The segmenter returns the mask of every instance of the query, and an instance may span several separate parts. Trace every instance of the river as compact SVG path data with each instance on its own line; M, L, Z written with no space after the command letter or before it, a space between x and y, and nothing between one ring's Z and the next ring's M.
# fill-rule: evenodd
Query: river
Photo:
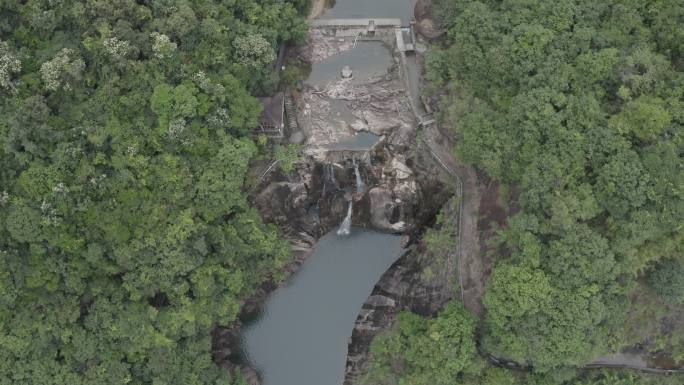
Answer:
M339 385L343 383L348 343L358 312L378 279L401 254L400 237L370 231L353 227L349 236L337 236L334 231L321 238L312 255L286 285L273 293L266 302L257 320L246 327L243 336L244 353L247 359L259 372L265 385Z
M352 227L351 234L341 237L333 230L319 240L312 255L284 286L271 294L263 306L258 317L243 328L242 345L244 358L259 372L264 385L341 385L344 379L348 343L358 313L380 277L402 253L400 237ZM354 81L362 81L385 73L392 64L392 53L379 42L359 42L353 49L314 65L307 84L322 87L339 76L343 65L350 65L354 70ZM343 18L366 17L400 18L407 24L413 12L414 0L339 0L322 14L322 18ZM345 147L371 146L378 139L374 135L362 133L336 145ZM349 124L354 118L342 102L330 105L341 124Z

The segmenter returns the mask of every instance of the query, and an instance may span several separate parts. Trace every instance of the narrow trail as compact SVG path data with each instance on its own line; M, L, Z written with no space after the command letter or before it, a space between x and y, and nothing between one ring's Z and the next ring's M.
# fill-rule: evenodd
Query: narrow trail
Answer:
M440 130L436 123L422 125L422 129L417 138L426 145L426 149L439 165L448 173L456 178L458 184L457 191L461 196L461 209L459 213L458 240L459 246L455 254L457 261L461 294L461 299L466 309L479 317L483 316L483 299L486 268L481 252L478 226L481 192L476 171L472 166L464 163L457 158L453 152L454 144ZM580 368L586 370L605 368L625 369L660 374L684 374L684 369L660 369L634 363L622 362L606 362L598 359ZM411 91L407 70L403 70L402 75L406 86L410 106L418 120L422 122L422 117L426 114L421 107L414 102L416 95L410 95ZM512 361L487 353L483 353L489 361L498 366L524 369L521 365ZM400 58L403 69L408 68L406 64L406 57L402 51Z
M477 175L473 167L462 162L456 158L453 152L454 145L440 132L437 123L421 124L422 130L419 135L427 146L429 152L446 172L454 176L458 182L457 190L461 196L461 209L459 213L458 240L457 261L462 302L467 309L477 316L481 316L483 311L482 300L484 293L484 278L485 270L481 255L478 228L480 197ZM417 120L421 121L426 112L414 102L418 95L410 95L411 90L405 55L402 51L400 57L402 65L402 75L408 94L409 103ZM420 79L419 73L416 78Z
M465 164L456 158L452 151L453 145L446 140L438 141L437 138L444 138L434 124L423 128L424 139L431 153L438 161L446 171L460 179L461 199L462 199L459 226L460 237L458 241L460 250L458 263L460 283L462 288L462 299L465 307L474 314L481 316L483 311L482 298L484 291L484 268L480 254L480 247L479 236L477 227L480 199L477 176L473 167Z
M449 173L460 179L462 188L462 200L460 224L460 252L459 269L461 289L463 293L462 300L466 309L479 316L483 314L482 296L484 295L484 276L485 270L480 253L480 245L477 224L479 216L480 193L477 175L473 167L465 164L456 158L452 152L453 144L449 143L434 124L424 128L423 142L428 146L428 150L441 166ZM661 369L635 363L597 359L580 368L586 370L608 368L632 370L656 374L684 374L684 369ZM524 369L522 365L501 357L497 357L491 354L484 353L488 360L497 366ZM444 139L444 143L438 142L438 138Z
M275 166L279 163L279 160L272 160L269 164L268 166L260 175L256 180L254 184L249 188L248 192L249 194L253 193L260 184L269 173L269 172L273 170Z
M652 368L644 366L624 364L591 363L581 368L586 370L607 368L618 369L625 369L638 371L656 374L684 374L684 369L664 369Z

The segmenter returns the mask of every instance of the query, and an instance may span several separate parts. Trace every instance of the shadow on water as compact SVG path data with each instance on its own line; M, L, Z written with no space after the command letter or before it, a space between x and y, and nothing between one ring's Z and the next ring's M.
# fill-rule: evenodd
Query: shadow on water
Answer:
M348 341L358 312L382 273L402 254L399 237L353 227L349 236L337 236L334 231L321 238L310 258L285 286L272 294L257 317L243 329L243 355L261 374L265 385L300 385L305 384L328 385L339 385L343 382Z

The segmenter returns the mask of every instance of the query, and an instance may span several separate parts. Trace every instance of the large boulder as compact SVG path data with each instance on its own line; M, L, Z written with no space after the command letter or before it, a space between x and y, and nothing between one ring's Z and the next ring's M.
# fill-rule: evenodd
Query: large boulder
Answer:
M280 228L284 230L286 234L295 234L301 231L314 234L316 226L312 218L308 215L307 211L310 200L305 184L300 182L279 181L270 183L264 186L256 196L254 203L259 211L264 222L276 224Z
M406 228L405 222L400 220L392 222L391 219L396 218L395 210L399 210L399 207L393 198L392 191L384 187L374 187L368 191L370 199L370 215L371 225L375 228L382 231L397 233L403 232Z
M341 73L342 78L351 78L353 74L352 70L351 69L348 65L346 65L342 68Z
M422 36L430 40L434 40L439 38L445 34L446 30L439 25L434 19L433 8L434 10L433 1L431 0L418 0L414 7L414 16L416 21L415 30Z
M405 160L403 155L396 155L392 160L390 165L395 174L395 177L399 180L405 180L410 178L413 174L412 170L405 164Z
M241 366L241 373L244 378L249 385L261 385L262 383L260 378L256 370L251 367L247 366L243 366L242 368Z

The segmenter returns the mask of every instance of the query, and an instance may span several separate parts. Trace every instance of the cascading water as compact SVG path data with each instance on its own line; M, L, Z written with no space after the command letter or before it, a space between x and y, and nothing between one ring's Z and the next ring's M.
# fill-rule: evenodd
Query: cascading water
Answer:
M358 166L355 161L355 158L352 158L353 165L356 178L356 189L358 193L364 193L366 189L366 186L362 179L360 175Z
M328 178L334 186L337 186L337 183L335 177L335 172L334 167L332 163L328 163Z
M325 164L323 168L324 178L323 185L323 189L321 197L325 196L328 191L334 191L339 188L336 181L335 176L335 172L334 168L333 163L329 162L330 163ZM328 185L333 186L328 189ZM320 197L319 200L320 202Z
M337 235L343 236L345 235L349 235L351 230L352 208L352 202L350 199L347 214L345 218L337 231Z

